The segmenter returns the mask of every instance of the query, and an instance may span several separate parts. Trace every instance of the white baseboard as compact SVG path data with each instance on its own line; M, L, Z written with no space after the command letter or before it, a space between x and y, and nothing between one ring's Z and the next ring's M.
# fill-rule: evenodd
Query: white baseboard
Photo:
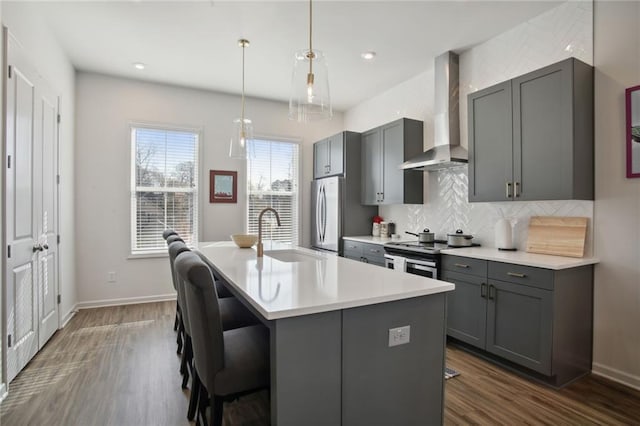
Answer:
M640 377L605 365L594 362L592 366L592 373L635 389L640 391Z
M64 315L61 322L60 329L64 328L77 312L77 304L76 304Z
M174 292L173 294L158 295L152 296L133 297L129 298L109 299L80 302L75 305L78 310L93 308L125 305L147 303L176 300L177 296Z
M8 393L6 389L6 385L3 383L1 384L0 385L0 403L7 397Z

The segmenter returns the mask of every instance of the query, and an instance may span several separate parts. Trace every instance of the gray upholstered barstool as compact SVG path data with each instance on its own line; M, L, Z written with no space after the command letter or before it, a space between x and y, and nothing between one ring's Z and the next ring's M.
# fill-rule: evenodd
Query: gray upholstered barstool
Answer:
M185 244L180 241L176 241L169 246L169 256L174 267L178 297L178 302L180 306L181 316L181 324L180 328L184 335L184 350L182 354L180 371L183 375L182 387L186 389L189 377L189 368L194 379L192 382L191 397L188 414L190 421L195 413L196 404L200 387L193 372L192 362L193 356L192 346L191 329L185 293L185 285L182 279L177 273L175 266L175 260L181 253L186 252L193 254ZM230 330L255 324L260 321L237 299L229 296L229 298L221 298L219 302L223 330Z
M176 270L184 282L188 316L190 324L196 374L196 379L202 383L198 405L199 419L207 426L206 407L212 405L213 426L221 426L222 420L223 401L236 398L247 393L267 388L270 382L269 353L269 331L264 325L256 325L225 331L224 326L222 306L216 294L213 277L210 269L196 254L185 252L178 254L175 263Z

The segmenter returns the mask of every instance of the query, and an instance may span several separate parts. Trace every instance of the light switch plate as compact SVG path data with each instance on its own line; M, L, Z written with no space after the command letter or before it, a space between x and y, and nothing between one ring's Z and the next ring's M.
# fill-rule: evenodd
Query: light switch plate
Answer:
M389 342L388 346L390 347L410 343L410 326L404 326L402 327L393 328L389 329Z

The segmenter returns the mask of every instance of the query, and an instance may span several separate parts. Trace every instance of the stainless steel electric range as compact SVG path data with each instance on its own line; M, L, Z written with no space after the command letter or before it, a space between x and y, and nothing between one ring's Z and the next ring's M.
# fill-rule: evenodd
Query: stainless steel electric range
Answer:
M419 275L431 278L440 278L441 250L455 247L448 246L446 240L435 240L434 242L428 243L420 243L416 241L391 242L384 244L385 256L385 266L391 269L395 269L399 266L408 273ZM473 244L473 246L479 246L479 244Z

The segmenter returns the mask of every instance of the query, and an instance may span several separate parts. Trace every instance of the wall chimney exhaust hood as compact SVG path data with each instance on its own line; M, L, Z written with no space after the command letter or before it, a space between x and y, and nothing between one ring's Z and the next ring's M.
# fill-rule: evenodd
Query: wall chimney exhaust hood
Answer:
M431 171L465 165L468 161L468 151L460 145L459 104L459 56L453 52L447 52L435 58L435 66L434 70L435 80L434 129L434 147L400 165L400 169Z

